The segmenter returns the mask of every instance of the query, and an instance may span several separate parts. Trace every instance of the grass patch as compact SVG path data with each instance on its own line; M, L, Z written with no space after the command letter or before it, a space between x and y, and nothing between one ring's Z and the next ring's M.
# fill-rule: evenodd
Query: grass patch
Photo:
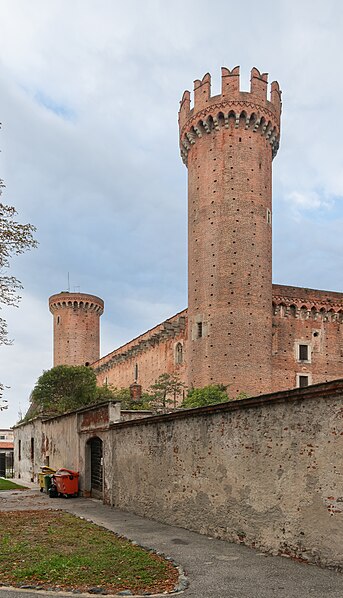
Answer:
M0 491L9 490L13 490L11 489L18 490L22 490L27 489L26 487L19 485L18 485L7 479L1 478L0 479Z
M0 583L14 586L27 585L39 586L44 589L57 587L69 591L76 589L88 592L90 588L99 587L110 593L116 593L123 590L130 590L135 594L141 594L145 592L158 593L173 590L178 577L178 572L172 564L164 559L137 546L107 530L67 513L43 511L0 512Z

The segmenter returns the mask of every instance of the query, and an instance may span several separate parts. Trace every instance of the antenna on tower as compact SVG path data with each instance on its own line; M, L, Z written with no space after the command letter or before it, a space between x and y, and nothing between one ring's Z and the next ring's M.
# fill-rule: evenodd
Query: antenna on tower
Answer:
M68 286L68 292L70 292L70 277L69 270L67 274Z

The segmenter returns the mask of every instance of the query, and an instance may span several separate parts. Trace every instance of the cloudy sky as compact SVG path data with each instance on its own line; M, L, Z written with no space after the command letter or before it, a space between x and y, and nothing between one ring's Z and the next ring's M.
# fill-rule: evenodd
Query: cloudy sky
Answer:
M11 387L5 393L10 408L0 414L0 427L13 425L28 406L28 396L38 376L52 365L52 319L48 309L48 296L67 289L69 272L71 289L96 294L105 299L105 312L102 318L102 355L187 306L186 169L179 158L177 116L181 94L208 71L212 73L213 93L220 91L220 66L241 66L241 87L248 90L250 69L254 66L269 73L269 81L277 79L283 91L282 143L274 165L274 282L343 292L343 119L341 113L343 90L341 63L343 52L343 6L340 0L326 0L325 4L316 0L246 0L239 5L231 0L48 0L0 0L1 35L0 40L0 177L7 182L3 202L16 206L21 221L36 224L39 248L12 261L12 271L25 285L20 309L3 309L1 315L7 318L13 346L0 348L0 380Z

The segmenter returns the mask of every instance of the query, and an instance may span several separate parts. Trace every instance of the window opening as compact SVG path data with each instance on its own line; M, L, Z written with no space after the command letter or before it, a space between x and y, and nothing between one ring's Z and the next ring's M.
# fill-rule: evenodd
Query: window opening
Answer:
M176 364L180 364L179 365L183 363L183 347L181 343L178 343L176 346L175 360Z
M299 387L302 388L307 387L309 384L309 377L306 375L299 375Z
M202 322L197 322L197 336L198 338L202 338L203 334L203 326Z
M300 344L299 347L299 360L302 361L308 361L308 345Z
M138 364L135 364L135 381L139 380L138 379Z
M31 438L31 461L34 461L34 438Z

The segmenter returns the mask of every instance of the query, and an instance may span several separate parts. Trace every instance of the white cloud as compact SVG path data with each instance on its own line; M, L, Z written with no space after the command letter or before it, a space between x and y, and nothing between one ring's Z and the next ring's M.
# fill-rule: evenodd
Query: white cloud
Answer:
M292 191L286 195L285 200L291 208L296 218L299 219L301 218L303 211L309 211L326 210L330 209L333 205L334 200L332 197L328 197L315 191L311 190L305 191Z
M274 277L280 282L307 284L311 270L317 287L343 289L332 263L339 263L343 252L342 241L336 227L343 218L343 176L341 144L343 123L339 116L343 82L337 69L337 57L343 53L343 13L339 0L327 0L324 12L318 0L247 1L244 8L245 18L238 17L235 5L225 0L178 0L114 1L66 0L19 0L0 4L1 36L0 87L1 98L0 175L8 184L4 200L17 206L20 218L37 224L40 249L14 260L14 273L23 281L25 289L22 306L9 319L17 340L11 348L2 348L0 380L11 374L11 402L23 397L43 368L51 363L51 331L46 298L66 287L67 271L71 273L72 285L105 298L106 310L103 319L105 352L186 306L186 170L178 156L177 113L182 92L207 71L213 74L213 93L219 92L220 66L241 65L242 87L248 89L250 68L255 65L279 81L283 92L282 144L274 164ZM313 269L313 238L321 252Z

